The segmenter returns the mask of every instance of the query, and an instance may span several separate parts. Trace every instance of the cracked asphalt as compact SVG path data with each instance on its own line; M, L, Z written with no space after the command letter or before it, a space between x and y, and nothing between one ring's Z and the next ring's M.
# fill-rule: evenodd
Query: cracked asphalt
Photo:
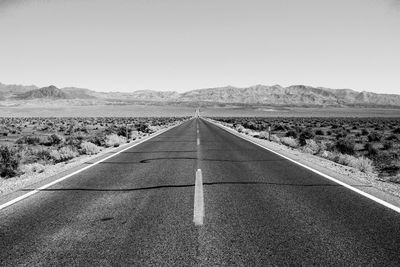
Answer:
M400 214L351 191L253 144L233 135L202 119L193 119L185 123L94 166L0 211L0 266L52 266L56 265L95 266L217 266L314 265L351 266L357 265L388 266L400 266ZM205 217L203 225L195 226L193 222L195 171L201 168L203 177ZM36 188L24 188L28 192Z

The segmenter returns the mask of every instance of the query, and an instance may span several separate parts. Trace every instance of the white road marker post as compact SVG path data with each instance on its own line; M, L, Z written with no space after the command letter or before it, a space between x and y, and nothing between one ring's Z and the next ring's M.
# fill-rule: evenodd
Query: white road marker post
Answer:
M203 190L202 173L200 168L196 172L195 184L194 205L194 212L193 221L196 226L200 226L203 225L204 211L204 199Z

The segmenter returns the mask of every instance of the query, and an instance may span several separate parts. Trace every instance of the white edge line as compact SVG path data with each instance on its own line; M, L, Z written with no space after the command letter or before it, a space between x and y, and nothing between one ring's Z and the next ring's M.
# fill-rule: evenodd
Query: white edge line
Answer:
M204 211L204 197L203 190L202 173L200 168L196 172L195 184L194 205L194 210L193 221L196 226L198 226L203 225Z
M172 127L161 131L149 137L123 149L113 154L95 162L90 165L71 173L56 180L42 186L36 189L18 197L7 202L1 205L0 206L0 210L1 210L18 202L45 189L62 181L70 177L88 169L102 162L123 152L129 149L147 141L176 127L183 124L185 121Z
M353 191L378 203L399 213L400 213L400 207L398 207L381 199L374 196L365 192L345 183L330 176L312 168L303 164L283 155L264 146L242 136L238 133L233 132L234 130L226 126L222 125L219 124L207 119L210 122L218 126L226 131L254 144L271 152L292 162L317 174L324 177Z

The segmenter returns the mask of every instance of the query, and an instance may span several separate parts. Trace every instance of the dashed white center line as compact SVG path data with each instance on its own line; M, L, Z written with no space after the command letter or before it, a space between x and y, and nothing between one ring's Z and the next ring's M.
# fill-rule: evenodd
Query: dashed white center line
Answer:
M203 190L202 173L200 168L196 172L195 186L194 203L194 214L193 221L196 226L200 226L203 225L204 211L204 201Z

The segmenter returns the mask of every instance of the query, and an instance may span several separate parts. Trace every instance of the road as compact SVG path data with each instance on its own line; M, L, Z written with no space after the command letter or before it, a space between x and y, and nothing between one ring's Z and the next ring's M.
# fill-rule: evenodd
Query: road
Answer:
M353 265L400 266L400 214L255 145L233 135L202 119L193 119L150 140L132 148L0 211L0 266L21 265L35 266L74 265L109 266L124 265L203 266L222 265L233 266L298 265ZM195 187L196 171L202 180L201 187Z

